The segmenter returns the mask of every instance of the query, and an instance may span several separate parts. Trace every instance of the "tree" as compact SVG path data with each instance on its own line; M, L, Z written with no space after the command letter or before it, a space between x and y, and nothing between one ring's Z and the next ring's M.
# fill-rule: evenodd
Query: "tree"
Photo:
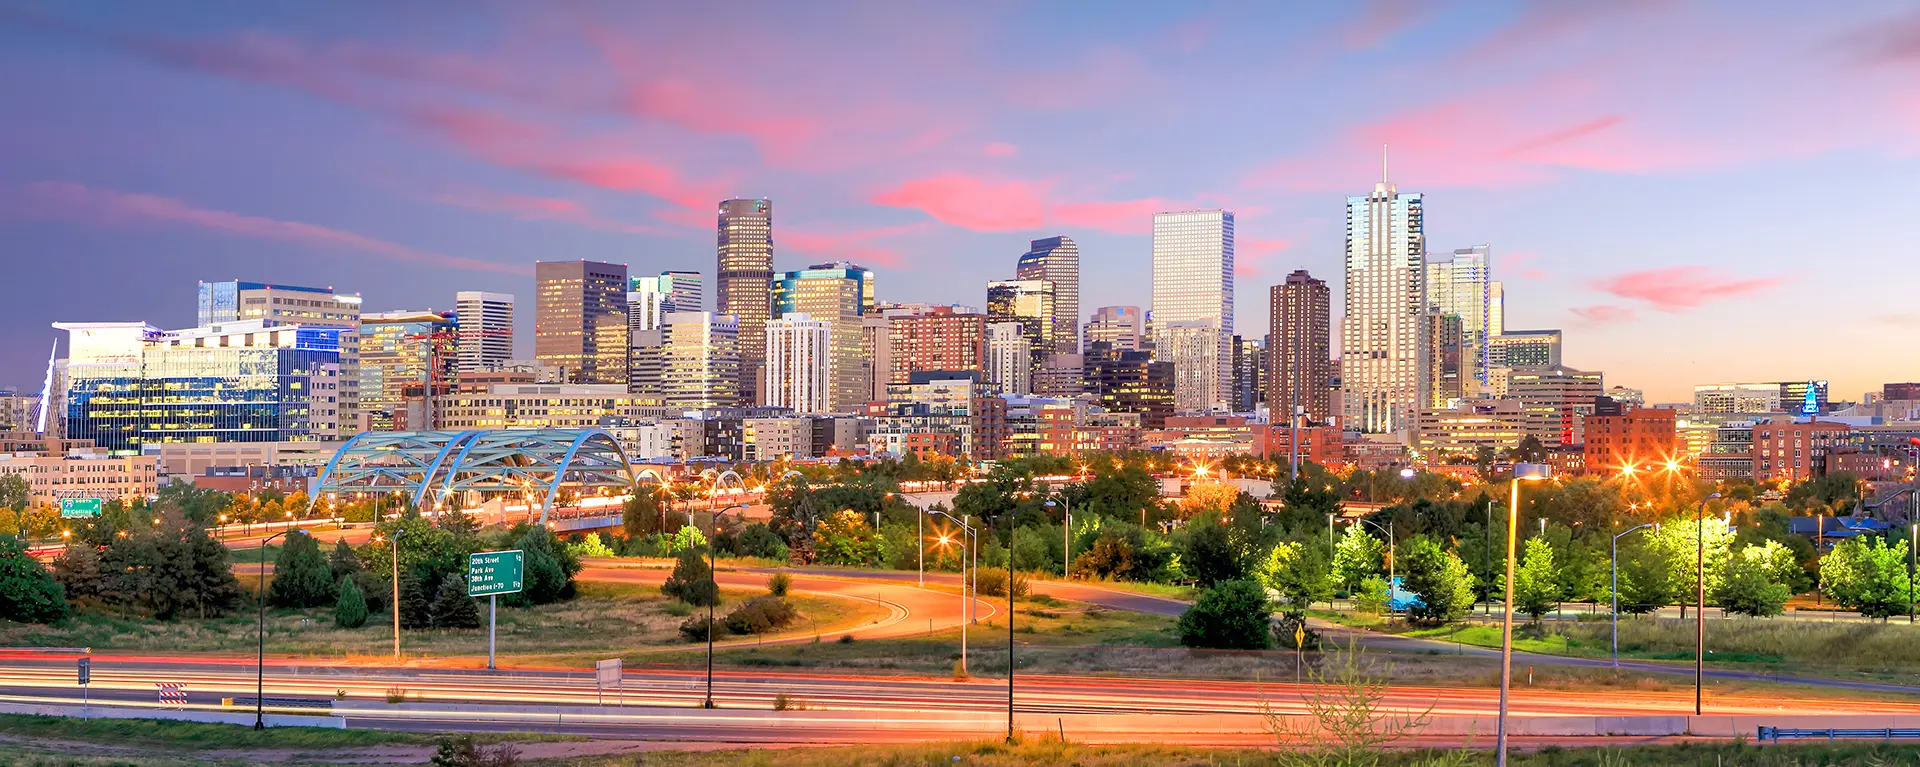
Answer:
M1526 541L1524 555L1520 566L1515 575L1515 605L1520 611L1537 620L1555 609L1562 593L1555 568L1553 548L1543 538L1535 537Z
M317 541L309 534L298 533L286 537L284 545L275 561L274 577L266 597L268 602L276 606L301 608L326 606L336 600L336 582L329 561L321 554Z
M1672 569L1666 555L1658 550L1648 546L1632 545L1622 554L1619 564L1619 606L1622 612L1637 615L1650 613L1674 603L1677 591Z
M0 619L30 623L51 623L64 620L71 614L64 589L42 565L27 553L27 547L19 538L12 536L0 536Z
M17 473L0 474L0 508L4 508L12 512L15 518L13 522L17 531L26 529L25 513L32 502L31 487L24 475Z
M1183 517L1190 518L1211 516L1216 519L1226 514L1238 498L1242 491L1236 486L1222 482L1195 482L1187 488L1187 492L1178 503Z
M329 570L336 584L340 579L348 578L365 569L358 555L343 537L337 541L328 561Z
M402 573L400 584L399 601L399 621L402 628L411 629L426 628L432 626L432 604L428 594L428 585L424 583L420 573L409 571Z
M1685 519L1670 521L1646 534L1645 545L1663 555L1667 562L1676 600L1688 605L1694 603L1700 581L1701 559L1704 555L1705 593L1715 594L1730 553L1730 547L1735 535L1719 518L1708 518L1703 520Z
M1786 601L1791 597L1791 591L1785 584L1775 581L1768 568L1769 563L1764 556L1735 556L1729 563L1728 568L1712 598L1728 613L1760 617L1766 617L1780 614ZM1743 550L1756 550L1761 547L1751 546Z
M351 577L345 577L340 581L334 609L334 622L337 627L350 629L362 627L367 622L369 615L368 605L360 589Z
M102 558L103 571L108 575L105 593L110 601L142 605L160 620L170 620L185 612L204 618L216 616L242 603L243 592L232 572L227 548L175 507L160 506L157 524L139 524L124 537L117 537Z
M765 523L756 522L745 527L735 538L735 554L768 559L787 560L789 551L785 541Z
M1384 547L1380 542L1362 529L1362 525L1356 523L1350 526L1336 544L1332 567L1337 586L1351 593L1358 590L1365 579L1380 572Z
M1332 593L1332 584L1329 566L1322 549L1297 542L1281 542L1273 547L1257 572L1257 578L1265 587L1278 593L1282 612L1297 619L1304 615L1313 602L1330 600Z
M718 595L712 579L710 567L703 552L688 550L680 554L674 569L661 588L662 593L691 605L702 606L719 604Z
M1110 579L1124 577L1135 568L1133 546L1126 538L1108 531L1095 540L1093 544L1076 557L1073 566L1074 571L1082 577L1090 579Z
M1546 461L1546 448L1540 439L1530 434L1521 440L1516 447L1509 452L1509 456L1515 461L1536 463Z
M449 577L442 579L430 608L432 626L439 628L478 628L481 624L476 602L469 596L466 578Z
M1908 611L1907 542L1903 539L1891 546L1878 536L1863 536L1841 541L1821 561L1822 592L1836 603L1870 618L1885 618Z
M89 543L70 542L62 554L53 559L51 571L56 581L61 584L69 598L93 598L102 596L105 583L99 550Z
M798 613L788 600L780 596L767 595L755 597L741 604L725 616L723 622L729 632L737 634L762 634L783 628L798 618Z
M1806 579L1805 571L1793 550L1777 540L1766 540L1740 547L1735 553L1735 562L1743 566L1755 567L1764 573L1769 581L1785 586L1791 595L1803 587Z
M1351 592L1354 606L1357 612L1373 615L1378 615L1386 612L1389 605L1388 583L1382 576L1372 575L1363 579L1358 587Z
M1222 581L1204 592L1197 601L1180 616L1177 625L1182 646L1222 649L1267 649L1271 647L1270 619L1272 614L1265 587L1255 581L1245 580Z
M660 489L656 486L641 486L623 504L622 531L627 540L638 540L655 533L661 532L663 515L661 510Z
M1210 515L1197 517L1188 527L1181 560L1189 575L1204 587L1211 587L1220 582L1245 578L1246 568L1238 548L1233 541L1231 528L1218 522Z
M575 591L574 577L579 569L578 560L567 556L556 547L552 533L545 527L533 526L520 536L515 546L524 552L524 589L512 603L525 604L545 604L570 598Z
M827 564L866 566L878 562L881 557L880 537L861 513L850 509L844 509L823 518L811 535L820 561Z
M1437 542L1423 534L1407 540L1402 568L1404 588L1420 596L1421 604L1409 606L1406 613L1411 620L1435 623L1445 623L1465 616L1473 604L1472 578L1465 564L1458 556L1441 548Z

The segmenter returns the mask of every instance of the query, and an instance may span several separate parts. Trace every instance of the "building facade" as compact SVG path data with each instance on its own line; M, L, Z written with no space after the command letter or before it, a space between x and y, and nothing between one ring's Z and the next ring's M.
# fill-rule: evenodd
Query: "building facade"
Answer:
M1084 328L1084 344L1088 347L1097 342L1103 342L1118 350L1143 350L1144 328L1144 316L1138 306L1108 306L1097 308Z
M1484 384L1490 364L1488 356L1488 340L1491 335L1490 245L1454 250L1450 255L1431 258L1424 264L1428 310L1434 313L1459 317L1462 360L1460 366L1466 378Z
M1303 268L1289 274L1284 282L1271 288L1269 351L1270 358L1266 400L1272 412L1282 414L1272 420L1277 423L1286 422L1286 414L1297 410L1310 423L1331 423L1335 415L1329 382L1332 377L1330 354L1330 291L1325 282L1314 278Z
M1436 462L1445 457L1479 457L1481 450L1492 451L1492 455L1499 456L1517 447L1529 433L1529 414L1524 404L1516 399L1463 401L1455 407L1422 409L1418 423L1416 443L1425 461Z
M1584 443L1584 420L1595 411L1596 400L1603 397L1605 390L1602 373L1595 371L1582 371L1561 366L1543 368L1516 368L1507 377L1507 396L1523 403L1527 414L1528 433L1547 447L1578 445Z
M683 410L734 407L744 404L743 375L744 362L740 356L739 325L733 316L708 312L675 312L664 315L661 346L660 400L665 406Z
M1679 459L1675 411L1667 408L1636 408L1609 415L1589 415L1584 420L1584 465L1589 473L1617 473L1628 467L1634 467L1634 471L1666 464Z
M1019 258L1016 267L1016 278L1021 281L1040 280L1050 283L1052 288L1052 314L1048 319L1050 326L1048 336L1054 345L1042 351L1048 354L1075 354L1079 353L1079 286L1080 256L1077 243L1067 236L1056 236L1031 241L1029 250Z
M1561 330L1521 330L1507 331L1489 338L1488 364L1494 368L1550 367L1560 365L1562 358Z
M1384 177L1368 195L1347 197L1345 248L1345 313L1342 326L1342 370L1344 426L1370 433L1400 433L1412 429L1421 394L1424 343L1422 318L1426 309L1422 286L1426 253L1422 194L1402 194Z
M1151 352L1132 350L1116 350L1101 342L1089 346L1085 355L1085 377L1089 398L1107 412L1139 414L1142 429L1159 429L1175 411L1174 368L1173 363L1156 360Z
M492 429L572 429L596 427L613 420L641 420L661 418L674 411L629 394L623 385L574 384L498 383L474 387L467 387L435 397L441 428L447 430Z
M987 350L986 381L1003 394L1028 395L1033 393L1034 363L1030 337L1027 325L1017 322L990 322L987 326Z
M341 428L351 430L363 428L364 420L359 411L358 368L359 354L358 330L362 301L358 293L340 293L331 288L291 286L237 281L199 282L197 300L198 327L258 320L270 325L294 325L339 328L340 374L336 403Z
M1754 425L1752 432L1752 479L1759 482L1779 480L1801 481L1824 476L1828 470L1826 459L1830 453L1848 446L1850 427L1845 424L1827 421L1797 422L1791 418L1778 417Z
M568 382L586 384L625 384L627 380L628 325L626 295L628 284L626 265L583 261L537 262L535 266L535 357L540 363L564 368Z
M457 356L456 371L461 372L476 372L494 369L514 358L514 297L510 294L476 291L458 291L455 295L455 317L457 324Z
M930 307L922 313L890 317L891 384L906 384L913 373L932 371L968 371L984 373L986 358L986 315L956 312L954 307Z
M828 351L830 384L828 406L833 412L856 413L872 398L874 359L866 355L865 319L876 311L875 272L846 261L815 265L803 270L785 272L777 275L773 283L774 317L782 317L803 312L813 320L828 323L831 330L831 342Z
M986 307L988 323L1017 323L1022 335L1027 338L1030 351L1029 366L1038 368L1056 346L1058 340L1054 337L1056 308L1053 282L1042 280L1012 280L1008 281L991 281L987 284Z
M459 361L457 322L454 315L421 310L364 314L361 319L359 380L360 404L367 431L393 431L395 413L404 407L407 385L438 385L452 379ZM430 424L416 428L434 428Z
M1153 341L1157 359L1175 364L1176 409L1182 412L1226 411L1232 384L1231 339L1234 334L1234 215L1222 209L1156 213L1153 220Z
M146 498L158 492L157 459L146 456L116 456L101 448L76 448L64 454L17 453L0 455L0 476L16 474L27 481L31 502L52 505L66 499L88 499L131 501Z
M766 324L772 316L773 243L771 201L766 199L728 199L719 204L717 243L717 312L737 318L739 363L744 374L739 382L747 401L758 402L763 393L759 376L763 366Z
M786 408L802 414L823 414L836 410L833 394L834 372L837 361L832 346L835 323L816 319L803 311L781 315L768 323L766 358L764 376L767 388L767 406Z

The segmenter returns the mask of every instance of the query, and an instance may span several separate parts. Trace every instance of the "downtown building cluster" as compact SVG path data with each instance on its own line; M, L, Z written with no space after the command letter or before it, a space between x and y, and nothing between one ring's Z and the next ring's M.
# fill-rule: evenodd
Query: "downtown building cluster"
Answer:
M1204 462L1235 454L1330 464L1464 466L1538 449L1564 472L1613 471L1672 461L1697 462L1705 475L1773 479L1891 467L1896 448L1920 418L1920 392L1900 383L1860 404L1829 402L1824 382L1701 385L1692 403L1650 407L1636 391L1606 385L1601 373L1563 365L1561 331L1506 328L1506 294L1487 245L1429 252L1423 194L1399 192L1385 177L1368 193L1347 198L1338 350L1332 289L1302 268L1267 289L1268 326L1257 336L1235 327L1235 218L1229 210L1191 210L1153 214L1151 305L1080 307L1080 245L1064 234L1034 240L976 294L979 305L885 302L876 270L841 261L776 272L773 201L735 198L718 203L714 278L691 268L636 275L626 265L588 261L538 262L533 272L533 354L521 357L514 344L515 295L476 291L454 292L451 310L363 311L356 292L236 281L199 283L196 327L167 331L142 323L65 322L67 356L51 361L43 394L0 393L1 437L45 442L38 455L125 461L134 492L165 476L242 476L250 482L298 482L340 442L364 431L605 428L637 462L761 461L916 454L985 462L1033 454L1159 449ZM43 483L50 497L88 492Z

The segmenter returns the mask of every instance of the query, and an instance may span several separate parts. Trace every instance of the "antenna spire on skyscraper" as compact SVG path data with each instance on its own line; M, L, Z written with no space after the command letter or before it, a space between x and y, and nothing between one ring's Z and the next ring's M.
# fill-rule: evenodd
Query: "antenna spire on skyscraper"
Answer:
M1388 145L1383 143L1382 168L1382 184L1390 184L1388 169Z

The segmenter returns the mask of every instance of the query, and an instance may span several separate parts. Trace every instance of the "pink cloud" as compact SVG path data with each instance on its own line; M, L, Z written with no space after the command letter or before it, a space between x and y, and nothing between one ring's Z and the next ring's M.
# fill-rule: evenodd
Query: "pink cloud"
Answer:
M1630 308L1611 305L1594 305L1581 307L1574 307L1569 310L1588 323L1596 325L1630 321L1636 318L1636 312Z
M1045 225L1045 206L1043 198L1047 185L1019 180L995 181L954 174L907 181L896 188L874 195L870 200L876 204L894 207L915 208L942 222L976 231L999 232L1038 229Z
M1782 284L1783 278L1771 277L1738 279L1725 276L1717 270L1702 266L1681 266L1632 272L1597 281L1596 287L1611 295L1645 302L1661 312L1678 313L1697 308L1708 303L1763 291Z
M1274 255L1289 249L1294 245L1292 241L1280 239L1268 239L1248 237L1238 237L1235 242L1235 275L1245 277L1256 277L1264 273L1264 261Z
M593 228L632 234L656 234L659 230L647 226L610 220L599 216L578 201L469 189L460 189L435 196L437 202L484 211L504 213L526 220L563 222Z
M989 157L1002 158L1009 158L1018 155L1018 147L1009 143L995 141L988 143L983 150L984 154Z
M1368 0L1361 16L1341 32L1341 40L1350 49L1373 49L1416 25L1433 11L1431 3L1418 0Z
M903 259L898 249L874 245L871 241L924 230L927 226L923 223L844 231L827 231L785 228L778 236L778 245L805 254L819 258L851 262L865 266L896 267L902 265Z
M145 223L175 224L247 237L300 244L344 248L389 258L447 268L525 275L532 273L530 268L432 252L321 225L253 216L233 212L197 207L175 198L91 188L68 182L35 182L21 187L21 204L17 212L36 218L72 221L95 226L118 226Z
M1122 234L1145 234L1151 232L1153 214L1182 206L1177 203L1159 198L1146 198L1135 200L1096 202L1060 203L1051 207L1048 218L1050 222L1063 227L1087 228Z

